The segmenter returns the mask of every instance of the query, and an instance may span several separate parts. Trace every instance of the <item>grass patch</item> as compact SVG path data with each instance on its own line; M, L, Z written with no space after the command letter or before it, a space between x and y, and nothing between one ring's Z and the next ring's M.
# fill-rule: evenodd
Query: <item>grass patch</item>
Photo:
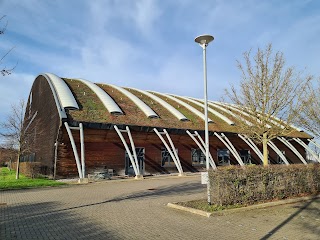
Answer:
M228 209L231 209L243 207L242 205L232 205L222 206L214 204L210 205L208 205L208 203L206 199L202 199L200 200L196 200L185 202L181 202L177 203L177 204L182 206L196 209L208 212L213 212L220 211Z
M4 167L0 169L0 190L16 189L33 188L43 187L50 186L55 186L64 185L65 183L55 181L44 178L34 178L36 179L29 178L21 174L19 175L19 179L15 179L16 172L12 170L10 172L8 168Z

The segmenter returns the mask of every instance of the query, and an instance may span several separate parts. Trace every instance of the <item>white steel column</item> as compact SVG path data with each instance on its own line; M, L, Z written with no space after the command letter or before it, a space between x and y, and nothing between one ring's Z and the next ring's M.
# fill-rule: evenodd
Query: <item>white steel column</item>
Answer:
M126 126L126 131L128 135L132 150L133 155L136 165L136 166L138 170L138 175L140 175L140 170L139 166L136 152L134 143L130 130L128 126Z
M244 166L244 164L237 150L236 150L234 146L224 133L221 133L221 135L226 141L232 149L235 154L236 154L243 164Z
M163 130L171 146L173 152L176 158L178 164L180 167L182 173L183 171L179 157L175 147L173 143L171 138L166 129Z
M138 163L136 154L133 157L131 152L125 140L122 134L122 132L125 132L129 134L127 130L119 130L119 129L115 124L114 127L122 142L124 146L129 158L134 170L137 179L138 178L140 177L140 170L138 165L136 164ZM130 140L131 132L129 138L132 148L134 146L132 138L132 136ZM135 152L135 147L132 151L134 154ZM134 158L135 156L135 160Z
M206 50L207 42L206 44L202 44L203 51L204 71L204 103L205 123L205 150L206 164L206 168L208 177L207 188L208 204L211 205L211 192L210 188L209 171L209 166L210 168L209 161L209 135L208 116L208 107L207 88L207 77L206 54Z
M320 163L320 159L318 155L306 144L300 139L296 138L293 138L293 140L294 140L302 146L311 153L316 160Z
M236 151L234 147L225 135L221 136L218 133L214 132L214 135L218 137L218 138L228 149L233 155L236 159L240 165L240 166L244 166L244 164L240 156L237 151ZM224 137L225 139L226 137L226 142L223 138ZM230 146L228 143L228 142L231 144Z
M209 139L208 118L208 109L207 88L207 73L206 52L206 48L210 42L214 40L214 37L210 35L202 35L195 38L195 42L196 42L202 47L203 51L203 62L204 82L204 107L205 119L204 117L205 125L205 145L206 167L208 180L207 183L207 196L208 204L211 205L211 194L209 176L209 166L210 168L209 161Z
M82 176L85 177L85 154L84 139L84 135L83 124L81 123L79 123L80 136L81 152L81 160L82 172Z
M257 151L258 152L260 153L262 165L263 163L263 154L258 147L253 141L251 138L247 138L248 142L252 143L251 144Z
M256 145L250 138L245 138L247 137L240 134L237 135L254 151L260 159L262 163L263 161L263 156L262 154Z
M205 155L205 144L203 140L200 135L199 135L197 131L196 130L194 134L190 133L187 129L186 131L187 133L197 145L204 155ZM209 150L209 162L211 166L213 169L217 169L216 165L214 161L210 152ZM201 143L199 143L199 141L193 136L197 136Z
M212 168L215 169L216 169L216 165L210 152L210 143L208 147L209 151L209 162ZM194 131L195 136L197 136L203 147L205 150L205 143L200 135L197 131ZM206 153L204 152L203 152L204 154Z
M270 140L268 142L268 146L272 148L279 156L284 162L286 165L289 165L289 163L286 158L276 145Z
M320 145L316 142L310 139L306 139L311 143L314 144L316 147L320 149ZM319 155L318 154L314 152L318 157L317 159L319 159Z
M296 148L287 140L283 137L278 137L277 139L279 140L289 148L302 162L302 163L307 164L306 160L305 160Z
M168 131L163 131L165 132L161 133L155 128L153 129L160 139L168 151L176 166L179 173L179 176L182 176L183 174L183 170L181 165L180 160L177 154L176 155L176 150L172 142L170 137L167 132ZM167 137L171 145L172 149L170 148L165 140L162 136L162 134L165 134Z
M58 156L57 157L58 151L58 142L56 139L54 146L54 167L53 178L56 179L57 164L57 160Z
M80 179L84 178L83 177L81 167L77 150L70 128L67 122L64 123L64 124L66 128L71 144L73 151L76 163L79 176Z

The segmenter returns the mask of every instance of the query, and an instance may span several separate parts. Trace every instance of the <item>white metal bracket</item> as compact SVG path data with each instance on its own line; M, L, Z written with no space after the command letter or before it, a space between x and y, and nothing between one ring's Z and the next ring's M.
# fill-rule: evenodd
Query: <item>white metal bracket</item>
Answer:
M176 149L166 129L163 130L163 132L160 132L155 128L153 129L160 139L168 151L176 166L179 173L179 176L181 176L183 175L183 171L179 157L176 151ZM162 135L166 135L167 138L169 142L171 147L170 148L166 141L162 136Z
M38 111L36 111L33 115L31 119L25 129L24 128L24 133L25 133L32 123L37 115Z
M300 139L296 138L293 138L293 140L294 140L302 146L307 150L309 151L312 156L313 154L313 156L320 164L320 159L318 155L306 144Z
M268 146L272 148L284 162L286 165L289 165L289 163L285 156L284 155L274 143L270 140L269 140L267 144L268 144Z
M288 140L283 137L278 137L277 139L279 140L289 148L302 162L302 163L307 164L306 160L305 160L299 152Z
M226 136L222 133L221 136L217 133L215 131L214 134L228 149L233 155L238 162L240 166L244 166L244 164L240 156L236 150L233 145Z
M186 130L187 133L197 145L204 155L205 157L206 153L205 148L205 144L203 140L197 131L194 132L194 134L190 133L190 131L188 130ZM209 162L212 168L215 169L217 168L215 163L209 150ZM195 136L198 137L199 141L195 138Z
M239 137L255 152L260 159L262 163L263 161L263 155L257 146L251 139L246 136L239 134L238 135Z
M84 139L83 124L81 123L79 123L79 127L70 127L67 122L64 122L71 144L73 151L77 167L79 176L80 180L81 179L85 177L85 154ZM72 134L71 130L79 130L80 132L80 139L81 157L81 161L80 163L79 156L77 150L77 148Z
M138 162L137 156L134 143L130 130L128 126L126 126L126 130L119 130L119 128L115 125L114 124L114 128L119 136L122 142L129 157L130 161L132 165L136 176L134 177L139 178L141 178L141 175ZM127 133L128 135L131 146L131 152L122 134L122 132Z

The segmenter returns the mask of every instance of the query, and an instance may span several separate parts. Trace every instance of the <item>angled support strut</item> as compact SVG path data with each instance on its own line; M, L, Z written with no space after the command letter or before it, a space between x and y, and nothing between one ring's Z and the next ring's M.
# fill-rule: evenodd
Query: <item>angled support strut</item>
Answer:
M233 155L238 162L240 166L244 166L244 164L240 156L236 150L233 145L226 136L222 133L221 136L217 133L215 131L214 134L228 149Z
M283 137L278 137L277 139L281 141L284 144L299 158L303 164L307 164L306 160L305 160L299 152L288 140Z
M205 148L205 144L203 140L200 135L199 135L197 131L194 132L194 134L190 133L190 131L188 130L186 131L187 133L197 145L201 151L204 155L205 157L206 153ZM209 162L212 168L215 169L217 168L215 163L209 150ZM196 137L198 137L199 141L195 138Z
M176 149L170 137L170 136L166 130L165 128L163 131L164 132L160 132L155 128L154 127L154 131L158 136L166 148L174 162L177 169L179 173L179 176L181 176L183 175L183 171L179 157L176 151ZM167 138L169 142L170 146L168 144L164 138L163 139L162 135L165 135Z
M79 123L79 127L70 127L66 121L64 124L66 128L71 144L75 159L79 176L80 180L81 179L85 177L85 156L84 137L83 124L81 123ZM71 130L79 130L80 132L80 139L81 157L81 161L80 163L79 156L77 150L77 148L72 134Z
M260 159L262 163L263 161L263 155L257 146L251 139L244 135L238 134L239 137L255 152Z
M293 140L294 140L306 149L320 164L320 157L306 144L300 139L298 138L293 138Z
M118 125L114 125L114 129L115 129L123 144L130 160L131 164L132 164L135 175L135 178L141 178L141 175L139 166L136 152L134 143L130 130L128 126L126 126L126 130L121 130L116 126ZM129 139L131 147L131 150L130 150L128 145L125 140L122 133L124 133L123 132L128 134Z

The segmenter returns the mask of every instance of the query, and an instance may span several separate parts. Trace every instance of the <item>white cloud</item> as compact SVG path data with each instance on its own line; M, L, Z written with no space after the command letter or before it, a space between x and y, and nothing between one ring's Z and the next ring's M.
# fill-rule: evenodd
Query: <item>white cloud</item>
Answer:
M5 50L8 46L16 45L17 47L10 59L19 61L16 71L11 77L16 80L0 82L1 91L7 92L1 100L16 101L18 92L26 97L36 75L42 72L51 72L63 77L80 77L97 82L106 82L126 86L199 97L203 96L203 81L201 48L195 45L193 38L199 34L212 33L216 39L208 49L208 79L209 95L211 99L218 99L230 82L234 84L240 75L236 67L236 59L242 59L242 52L258 46L262 47L269 42L274 42L275 49L284 51L288 60L301 67L310 66L311 73L319 73L318 64L320 47L318 43L319 35L319 13L308 14L305 10L312 2L293 1L289 4L272 1L256 1L252 0L236 1L204 1L200 3L190 0L171 1L157 0L116 1L112 0L78 1L43 1L39 0L21 1L6 1L0 2L0 7L8 16L9 24L5 42L0 37L1 49ZM20 78L29 80L17 88L16 84Z
M154 24L158 19L161 15L161 12L157 5L157 1L153 0L142 0L140 1L135 1L135 7L136 7L135 11L133 11L131 16L136 23L139 30L145 35L149 34L154 32Z
M137 0L135 1L90 1L88 4L89 12L89 16L85 18L88 22L92 29L94 33L108 32L112 34L120 33L118 28L125 28L129 31L135 31L138 33L143 34L144 37L153 31L154 24L161 15L161 11L158 5L156 0Z

